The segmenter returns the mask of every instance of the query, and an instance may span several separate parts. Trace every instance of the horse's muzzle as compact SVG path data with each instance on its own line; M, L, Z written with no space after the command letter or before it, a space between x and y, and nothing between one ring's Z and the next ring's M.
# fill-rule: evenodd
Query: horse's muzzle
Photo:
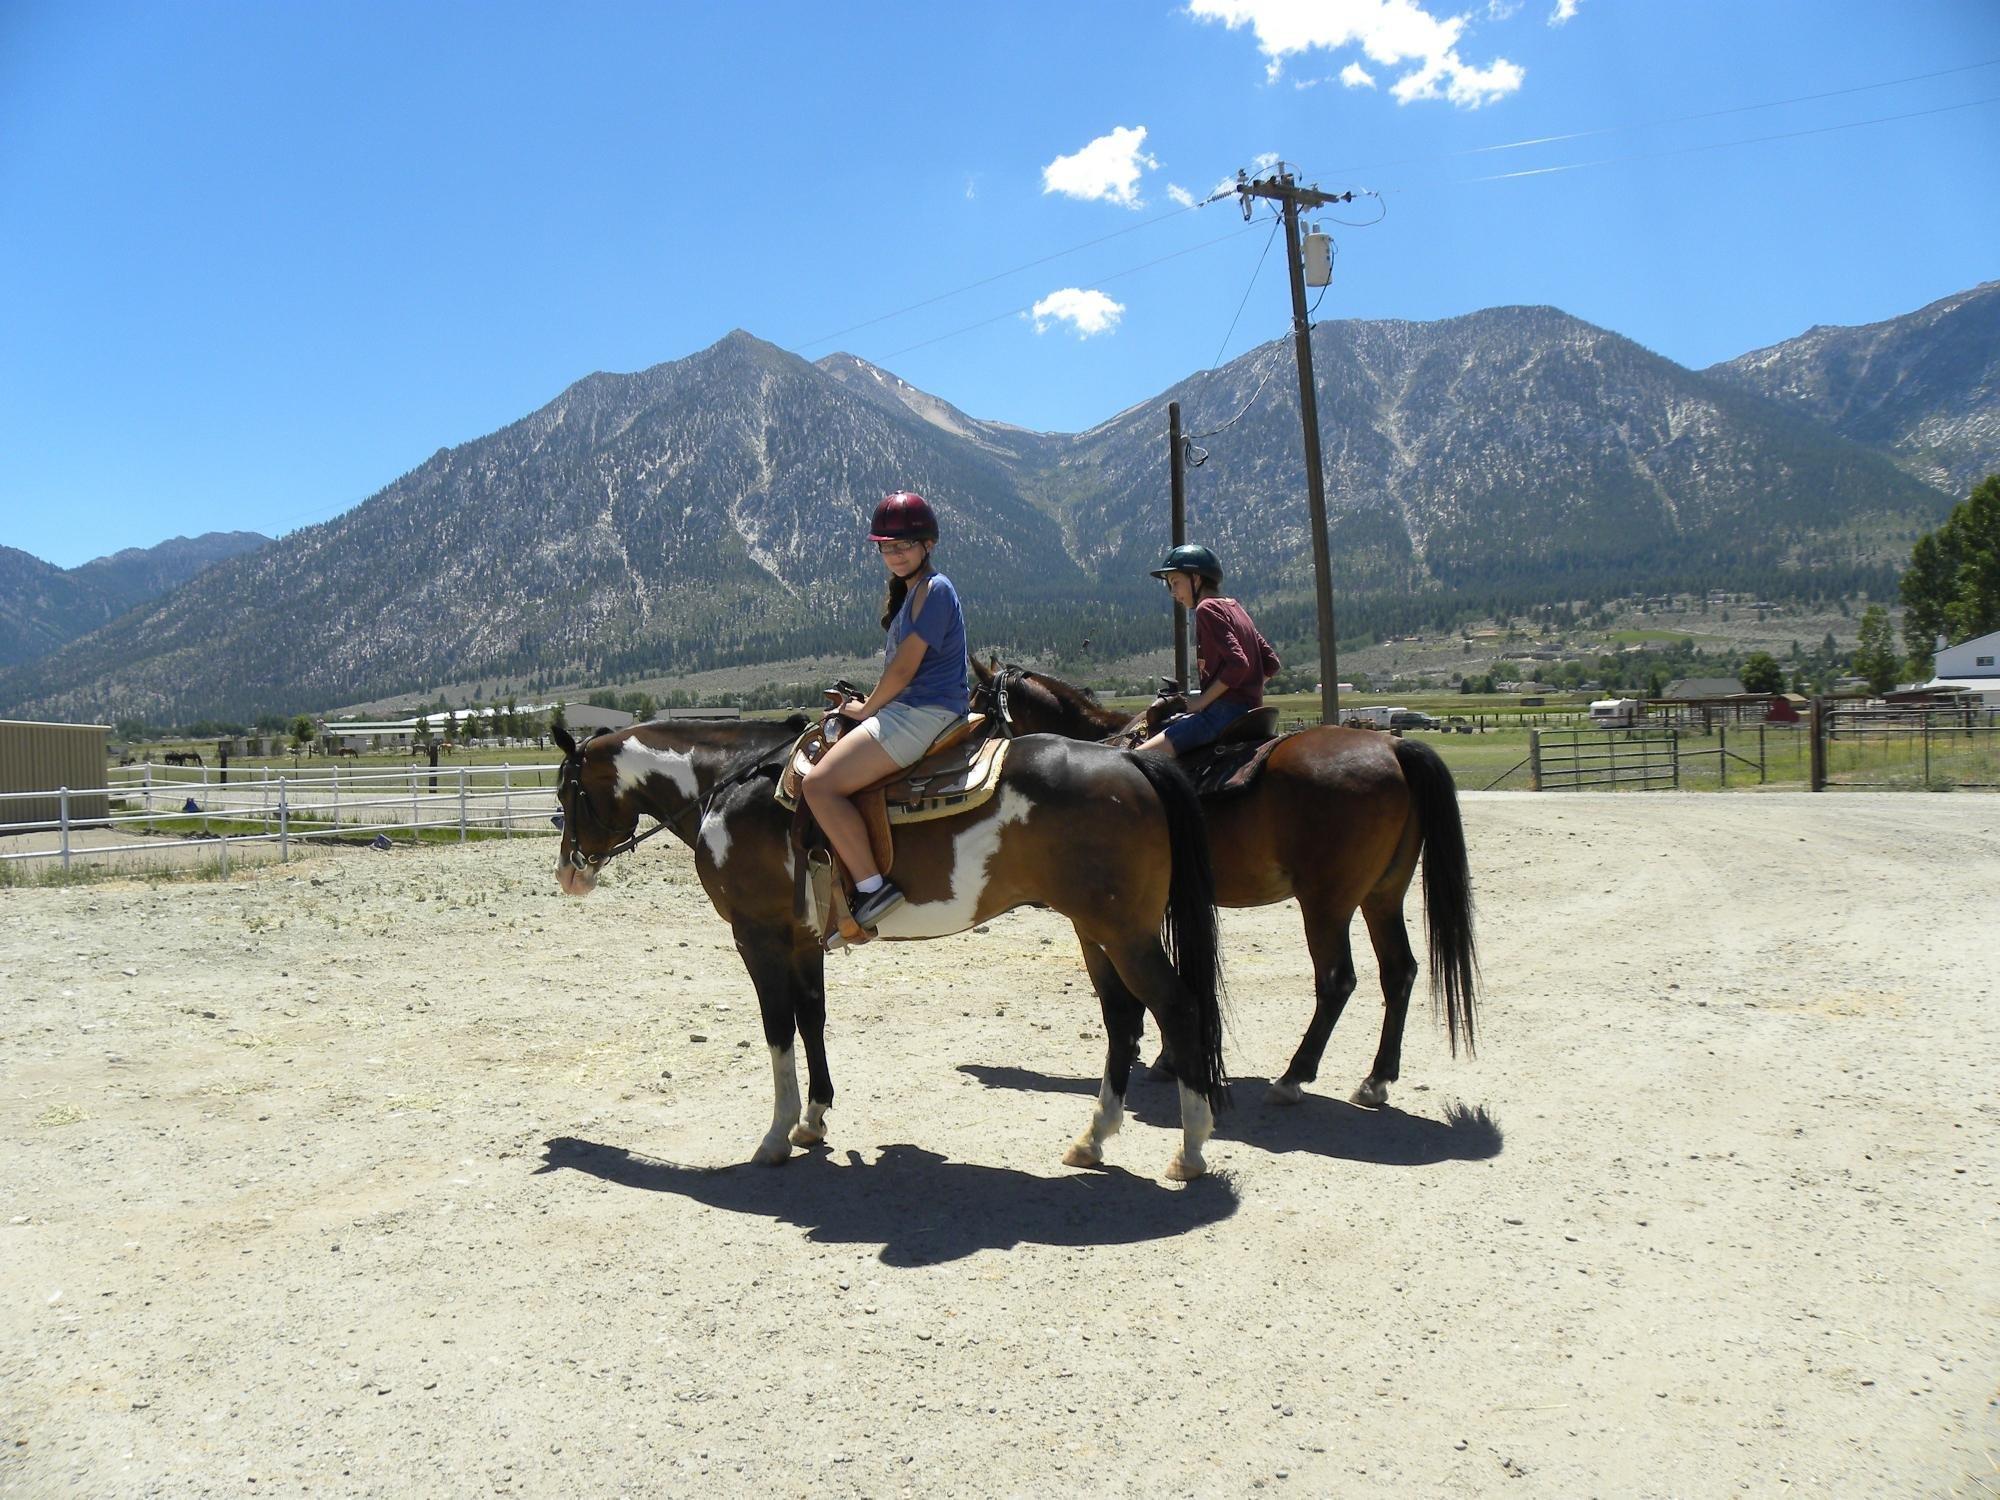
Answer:
M596 888L598 872L587 863L578 864L562 861L556 866L556 878L559 887L564 894L575 896L587 896Z

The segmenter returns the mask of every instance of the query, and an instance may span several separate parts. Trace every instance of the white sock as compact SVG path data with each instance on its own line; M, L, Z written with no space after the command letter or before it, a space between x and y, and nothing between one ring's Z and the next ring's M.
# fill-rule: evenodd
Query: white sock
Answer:
M859 894L866 895L872 894L881 888L885 882L884 877L878 874L856 881L856 889Z

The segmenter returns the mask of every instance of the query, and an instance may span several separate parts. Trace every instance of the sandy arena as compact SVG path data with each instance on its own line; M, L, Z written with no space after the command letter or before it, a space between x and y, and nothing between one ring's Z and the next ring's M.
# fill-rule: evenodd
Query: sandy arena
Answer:
M210 883L0 889L0 1190L0 1495L1180 1495L1855 1496L2000 1494L2000 1272L1995 1189L2000 1179L2000 799L1968 795L1465 797L1485 984L1479 1058L1452 1060L1426 1009L1414 1009L1402 1083L1380 1113L1343 1103L1373 1055L1380 1012L1372 959L1304 1105L1265 1102L1309 1015L1308 966L1294 907L1224 914L1237 1109L1223 1116L1203 1182L1161 1180L1179 1135L1173 1086L1141 1079L1105 1171L1059 1165L1096 1092L1102 1026L1067 927L1047 913L1014 913L982 933L830 961L831 1145L772 1170L743 1164L769 1121L770 1075L750 986L681 849L660 840L618 863L587 902L557 896L553 841L324 854Z

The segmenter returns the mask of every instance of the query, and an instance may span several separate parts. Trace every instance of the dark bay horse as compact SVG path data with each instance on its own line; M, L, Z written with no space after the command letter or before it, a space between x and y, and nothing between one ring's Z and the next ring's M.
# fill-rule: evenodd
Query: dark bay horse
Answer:
M1378 959L1385 1011L1379 1047L1370 1072L1350 1097L1357 1104L1378 1108L1400 1073L1401 1044L1417 968L1401 909L1422 856L1433 999L1442 1009L1452 1049L1474 1043L1476 955L1467 853L1453 778L1436 753L1426 745L1379 732L1327 726L1292 734L1272 753L1258 781L1246 792L1204 799L1219 906L1252 907L1298 898L1315 975L1315 1013L1290 1064L1271 1089L1274 1099L1295 1103L1315 1077L1332 1029L1357 984L1349 938L1352 915L1360 909ZM991 699L1004 687L1008 711L1019 731L1101 739L1128 734L1142 722L1101 706L1083 690L1050 675L973 661L981 695Z
M876 929L882 939L924 939L959 933L1021 905L1047 906L1071 920L1100 995L1108 1039L1102 1087L1091 1121L1063 1158L1069 1165L1098 1165L1106 1139L1119 1128L1145 1011L1150 1011L1179 1063L1183 1139L1166 1175L1184 1181L1204 1172L1203 1152L1224 1087L1214 894L1199 803L1184 773L1110 747L1033 736L1010 744L999 790L988 803L960 815L897 826L894 877L908 899ZM773 798L775 776L804 723L694 721L652 722L578 743L559 729L562 836L556 880L569 895L589 894L605 861L633 845L640 815L651 816L693 850L697 872L717 914L728 924L757 993L774 1075L774 1116L754 1159L769 1164L825 1138L824 1115L834 1096L823 1042L826 1006L821 941L796 915L791 817ZM803 1037L809 1080L803 1118L794 1061L794 1036Z

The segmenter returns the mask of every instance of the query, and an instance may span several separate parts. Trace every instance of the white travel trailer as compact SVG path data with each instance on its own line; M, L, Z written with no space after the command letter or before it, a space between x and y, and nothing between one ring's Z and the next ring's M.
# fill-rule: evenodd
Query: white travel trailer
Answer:
M1608 698L1594 701L1589 705L1589 717L1591 726L1611 729L1636 727L1643 718L1643 705L1639 700L1628 698Z

